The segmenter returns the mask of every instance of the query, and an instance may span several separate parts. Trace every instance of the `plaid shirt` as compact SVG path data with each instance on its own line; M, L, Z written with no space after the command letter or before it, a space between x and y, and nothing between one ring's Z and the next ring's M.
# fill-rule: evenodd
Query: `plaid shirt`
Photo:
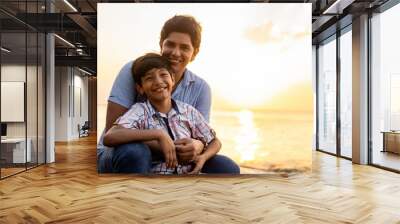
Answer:
M134 104L124 115L117 119L115 123L125 128L145 130L146 129L162 129L169 133L172 140L176 140L184 138L191 138L200 140L206 145L210 143L216 136L214 130L209 125L202 115L193 107L188 104L178 101L172 100L172 109L166 114L156 111L155 109L147 99L145 102ZM165 162L159 161L154 161L152 167L152 172L160 174L171 174L175 173L179 174L186 173L193 169L192 165L179 165L174 169L168 169Z

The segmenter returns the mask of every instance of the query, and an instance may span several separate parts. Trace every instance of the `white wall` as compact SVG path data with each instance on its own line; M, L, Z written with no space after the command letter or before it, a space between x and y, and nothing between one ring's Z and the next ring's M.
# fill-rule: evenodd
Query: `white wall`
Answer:
M78 124L83 125L88 119L88 78L76 68L68 67L56 67L56 77L55 110L56 128L55 141L68 141L79 138L78 128Z
M68 110L69 106L68 99L69 101L68 91L70 80L69 73L69 69L66 67L56 67L55 70L55 141L68 141L68 119L69 115Z

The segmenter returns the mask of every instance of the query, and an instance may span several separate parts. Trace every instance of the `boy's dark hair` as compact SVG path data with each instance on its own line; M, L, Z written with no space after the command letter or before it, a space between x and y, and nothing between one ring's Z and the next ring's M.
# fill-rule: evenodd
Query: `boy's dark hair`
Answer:
M171 65L167 58L164 57L156 53L148 53L140 57L135 60L132 66L131 72L134 80L136 84L141 85L142 83L142 77L144 77L146 73L152 69L156 68L158 69L163 68L167 69L171 76L172 76L172 72Z
M167 38L170 33L175 32L184 33L189 35L191 39L191 42L194 48L194 51L193 58L196 56L199 51L201 40L201 36L202 28L200 24L196 21L194 17L186 15L175 15L175 16L166 21L163 26L161 31L159 44L161 48L162 46L163 41Z

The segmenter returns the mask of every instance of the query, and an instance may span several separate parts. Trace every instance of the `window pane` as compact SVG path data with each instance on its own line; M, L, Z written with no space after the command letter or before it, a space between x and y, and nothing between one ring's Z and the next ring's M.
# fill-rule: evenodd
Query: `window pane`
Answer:
M341 131L341 155L351 158L352 156L352 35L351 30L340 37L340 65L341 70L340 75L340 109Z
M335 39L323 45L320 45L318 49L318 61L319 65L318 78L318 96L319 100L318 107L319 114L318 135L319 135L318 144L319 149L327 152L336 153L336 43Z
M45 61L46 57L45 46L45 34L39 32L38 39L38 61L39 59L38 68L38 164L42 164L45 163Z
M400 107L399 103L400 95L400 64L398 60L398 52L400 52L400 34L397 29L400 18L400 3L392 8L380 14L376 14L372 19L372 66L372 136L373 134L372 143L372 163L398 170L400 170Z
M3 127L1 145L1 159L0 161L2 178L24 170L26 161L30 159L29 142L26 144L25 102L26 76L26 32L12 32L4 33L1 34L1 47L8 50L1 50L1 117L1 122Z
M32 167L37 165L37 129L37 89L37 74L38 70L37 65L38 59L37 52L38 54L37 43L38 38L36 32L27 32L27 49L28 47L27 56L27 82L26 80L27 90L26 98L27 104L27 139L30 145L30 158L27 163L28 167Z

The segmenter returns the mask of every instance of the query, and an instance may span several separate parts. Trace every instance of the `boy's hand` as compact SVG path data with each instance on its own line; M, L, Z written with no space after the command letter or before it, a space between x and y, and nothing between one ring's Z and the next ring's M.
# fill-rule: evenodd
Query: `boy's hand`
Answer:
M206 161L206 160L205 156L201 155L199 155L199 157L198 155L194 161L195 165L194 169L190 172L187 174L198 174L200 172L204 165Z
M184 138L174 141L175 145L177 154L181 163L188 163L195 160L198 155L200 155L203 150L204 146L204 145L201 141L189 138Z
M175 168L178 164L177 159L174 142L173 141L167 133L164 132L166 131L159 130L161 131L159 139L159 143L162 151L164 155L165 161L168 169L169 168Z

